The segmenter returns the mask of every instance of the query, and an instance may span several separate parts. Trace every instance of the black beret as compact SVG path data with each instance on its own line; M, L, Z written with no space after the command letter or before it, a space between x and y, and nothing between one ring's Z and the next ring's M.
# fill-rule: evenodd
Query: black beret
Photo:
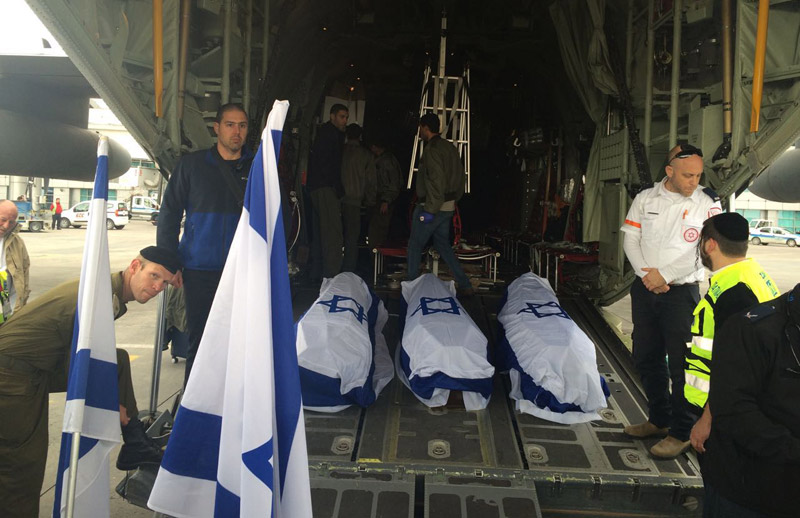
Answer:
M140 250L140 255L145 259L151 262L159 264L174 274L183 268L180 256L175 252L166 248L157 246L149 246Z
M740 214L736 212L728 212L726 213L721 213L712 217L709 221L721 236L736 242L749 241L749 226L747 220Z

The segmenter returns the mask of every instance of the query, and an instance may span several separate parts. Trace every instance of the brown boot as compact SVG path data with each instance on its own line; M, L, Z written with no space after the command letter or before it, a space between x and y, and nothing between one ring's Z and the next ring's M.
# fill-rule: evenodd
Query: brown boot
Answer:
M687 451L690 446L690 441L682 441L669 435L653 446L650 450L651 455L658 458L667 459L672 459Z
M668 428L660 428L648 421L638 424L625 426L624 433L629 436L637 438L645 438L653 436L665 436L668 432Z

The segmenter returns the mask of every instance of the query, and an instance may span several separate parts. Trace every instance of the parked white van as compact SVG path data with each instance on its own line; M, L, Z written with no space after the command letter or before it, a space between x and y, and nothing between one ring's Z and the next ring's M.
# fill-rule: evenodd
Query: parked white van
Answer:
M88 223L90 200L78 203L69 209L63 211L61 215L61 228L69 228L70 226L78 228ZM122 229L129 221L127 204L123 201L112 201L107 201L107 217L106 222L108 230L117 229Z
M159 203L154 199L144 196L137 195L130 198L128 203L129 207L129 215L131 218L136 217L140 217L151 221L152 214L158 212L160 207Z

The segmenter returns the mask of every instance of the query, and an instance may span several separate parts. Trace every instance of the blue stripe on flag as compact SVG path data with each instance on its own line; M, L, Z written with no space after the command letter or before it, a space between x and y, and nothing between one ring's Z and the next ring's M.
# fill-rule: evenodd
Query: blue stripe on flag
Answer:
M62 433L62 435L57 474L57 482L55 487L53 513L54 517L61 517L61 507L63 486L60 482L65 472L69 466L73 433ZM80 439L79 454L79 459L91 450L98 442L98 440L82 436Z
M260 145L252 164L251 171L258 170L262 171L262 174L250 174L245 195L244 203L244 207L248 210L250 226L266 241L267 240L266 227L266 203L264 198L265 188L265 173L263 170L263 146ZM271 134L275 152L276 162L279 156L282 133L280 130L271 130Z
M207 480L216 481L222 420L221 416L196 411L180 406L171 435L168 448L160 466L173 474Z
M263 171L263 146L260 145L251 167L251 173L248 179L244 201L244 206L247 210L249 214L249 224L265 241L267 240L266 229L266 206L264 197L265 193L265 183ZM261 171L260 175L257 171Z
M221 484L217 483L216 488L214 506L214 518L240 518L240 511L241 501L240 497L225 488ZM265 516L269 516L266 511L265 509Z
M95 180L92 197L95 199L101 198L107 200L108 198L108 156L104 155L98 156Z
M503 326L501 325L498 332L497 359L495 366L498 371L515 370L520 374L520 389L524 399L543 409L547 409L556 413L577 412L585 412L580 406L573 403L564 403L558 400L555 395L538 384L520 365L517 357L506 336ZM610 390L604 377L601 374L600 379L602 389L607 399L610 395ZM507 297L507 291L502 303L505 304ZM503 309L501 304L498 314Z
M271 132L276 162L276 166L279 162L280 156L280 150L282 139L282 130L271 129Z
M433 395L434 390L437 388L473 392L477 392L483 397L487 399L491 396L493 385L493 378L459 378L451 377L444 373L438 372L426 377L417 376L411 377L410 358L405 349L400 345L401 349L400 354L400 359L401 367L409 380L409 384L413 392L424 399L430 399Z
M117 390L109 390L109 387L117 387L117 364L91 358L91 351L87 349L82 349L73 356L67 391L67 400L76 400L85 399L88 406L114 411L119 410L119 399Z
M273 442L272 438L270 440L258 447L242 454L242 459L245 466L262 482L272 490L274 485L273 472L273 468L270 462L273 457Z
M302 409L302 401L298 370L295 327L293 323L291 293L289 284L287 256L281 205L275 208L277 215L270 252L271 299L273 347L273 356L276 392L275 397L276 433L279 438L278 447L280 495L282 497L285 486L287 469L291 450ZM279 132L273 131L273 142ZM280 140L275 145L279 150ZM271 173L277 178L277 171Z

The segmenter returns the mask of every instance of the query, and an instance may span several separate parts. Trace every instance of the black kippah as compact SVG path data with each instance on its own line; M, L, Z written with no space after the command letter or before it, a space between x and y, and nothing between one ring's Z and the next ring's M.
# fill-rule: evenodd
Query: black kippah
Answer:
M720 235L732 241L740 242L749 240L749 228L747 220L740 214L736 212L728 212L713 216L710 220L714 227Z
M181 259L177 253L166 248L157 246L149 246L139 251L140 255L147 260L159 264L175 275L182 268Z

